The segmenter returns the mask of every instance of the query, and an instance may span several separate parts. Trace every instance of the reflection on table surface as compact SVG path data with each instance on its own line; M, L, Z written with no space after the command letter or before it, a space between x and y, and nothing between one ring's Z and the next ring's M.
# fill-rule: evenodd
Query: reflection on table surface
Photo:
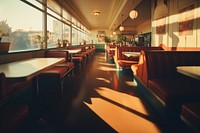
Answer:
M178 66L177 69L178 72L187 76L200 80L200 66Z
M0 65L0 72L3 72L5 74L6 78L24 78L28 79L32 78L42 71L49 68L54 66L56 64L65 60L64 58L33 58L29 59L20 61L13 62Z
M81 49L68 49L67 51L71 54L77 53L81 51Z
M137 56L141 55L140 54L140 52L123 52L121 53L128 57Z

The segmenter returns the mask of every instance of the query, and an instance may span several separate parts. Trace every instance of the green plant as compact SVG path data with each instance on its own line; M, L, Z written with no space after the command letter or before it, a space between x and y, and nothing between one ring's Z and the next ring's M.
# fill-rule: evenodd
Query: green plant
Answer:
M110 43L111 41L111 39L107 36L105 36L105 41L106 43Z
M59 43L61 43L61 40L59 39L56 41Z
M62 42L64 43L68 43L69 41L65 39L63 39Z
M4 21L0 21L0 43L3 36L9 36L9 35L11 32L11 27L8 26L10 25L8 25L6 20L2 20Z
M118 38L118 42L123 43L121 42L126 42L126 36L122 35L119 35Z
M37 34L36 39L38 39L38 42L41 44L45 44L43 43L49 39L49 37L48 36L44 36L38 35Z

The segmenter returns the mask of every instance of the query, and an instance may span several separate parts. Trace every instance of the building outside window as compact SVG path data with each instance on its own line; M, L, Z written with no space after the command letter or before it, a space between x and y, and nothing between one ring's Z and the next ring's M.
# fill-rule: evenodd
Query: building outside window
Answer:
M6 22L7 26L10 27L9 39L11 43L10 47L10 51L18 51L23 50L38 49L38 47L36 37L37 34L42 34L43 32L42 21L43 23L43 13L40 11L28 5L21 1L17 0L8 0L4 1L0 1L0 23L5 22ZM42 6L39 3L35 2L33 3L40 7ZM0 26L0 30L2 29L1 27L3 26ZM33 14L35 15L30 15Z
M39 45L37 35L44 36L47 32L48 39L47 44L47 48L55 47L58 39L63 40L63 39L71 41L73 45L78 45L84 38L88 38L84 30L87 32L85 27L67 12L63 9L56 3L50 0L47 0L47 13L45 12L46 7L42 6L43 0L37 0L39 1L31 0L22 1L20 0L0 0L0 36L5 28L10 30L7 30L9 36L9 40L11 43L9 52L28 51L35 50L39 49ZM47 23L44 23L45 16L47 15ZM48 27L46 32L44 27ZM77 29L82 29L80 30Z

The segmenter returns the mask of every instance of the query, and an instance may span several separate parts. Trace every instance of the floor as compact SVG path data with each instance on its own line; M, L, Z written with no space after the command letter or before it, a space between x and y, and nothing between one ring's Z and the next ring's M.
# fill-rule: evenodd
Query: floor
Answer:
M119 72L116 68L114 64L110 64L106 59L104 53L97 53L90 57L87 63L82 66L81 71L76 70L75 73L74 81L67 79L65 80L63 96L56 95L60 93L50 91L48 92L49 96L45 95L40 103L39 110L44 113L39 114L46 120L46 123L38 123L38 115L33 115L24 123L20 127L15 133L77 133L94 133L113 133L117 132L128 133L159 133L168 132L168 130L163 122L159 118L149 105L147 105L141 97L137 89L137 84L133 82L133 75L129 72ZM51 83L49 80L48 82L50 85Z

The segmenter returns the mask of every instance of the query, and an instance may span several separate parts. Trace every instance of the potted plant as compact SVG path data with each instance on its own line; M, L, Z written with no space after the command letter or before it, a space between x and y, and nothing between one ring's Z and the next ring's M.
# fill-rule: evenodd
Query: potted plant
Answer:
M38 45L40 49L44 49L44 44L48 39L48 37L46 36L42 37L41 35L37 35L36 37L38 40L39 44Z
M9 32L10 34L11 32L11 26L10 28L6 21L0 21L0 53L8 53L10 46Z
M86 40L82 39L82 45L86 45Z
M68 40L64 39L62 41L63 43L63 47L66 47L68 42L70 42Z
M105 43L111 43L111 39L107 36L105 36Z
M69 42L68 41L67 46L71 46L72 44L73 43Z
M119 35L118 38L118 42L122 43L121 44L121 45L125 43L126 43L126 36L122 35Z
M61 46L61 40L59 38L57 41L57 47L60 48Z

